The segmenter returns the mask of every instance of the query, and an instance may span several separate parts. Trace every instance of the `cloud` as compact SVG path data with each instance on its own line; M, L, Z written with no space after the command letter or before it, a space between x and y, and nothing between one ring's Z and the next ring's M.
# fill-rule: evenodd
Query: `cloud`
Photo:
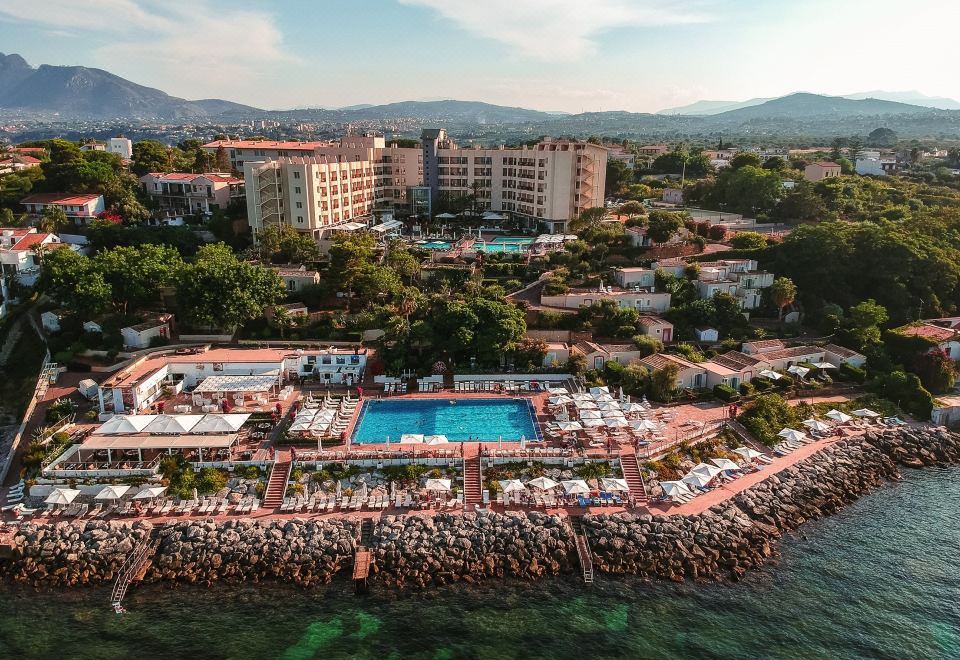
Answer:
M136 81L158 86L174 94L195 97L235 91L237 84L264 77L274 65L294 62L295 58L284 49L283 36L271 15L264 12L216 8L209 0L194 0L188 3L150 0L86 0L81 3L74 0L6 0L0 4L0 16L54 30L65 30L88 37L96 37L96 44L91 51L93 61L83 63L99 66Z
M596 51L598 37L611 30L626 28L644 28L704 22L709 18L697 8L704 3L695 0L398 0L402 4L431 9L467 32L503 43L526 57L549 62L569 62L591 55Z

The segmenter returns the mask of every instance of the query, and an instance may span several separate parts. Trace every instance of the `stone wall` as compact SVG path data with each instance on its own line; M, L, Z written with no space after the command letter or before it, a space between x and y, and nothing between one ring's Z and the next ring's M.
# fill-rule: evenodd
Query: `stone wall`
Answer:
M779 534L836 511L888 480L899 478L898 465L914 467L960 462L960 436L938 429L886 431L840 441L699 515L677 516L621 514L584 516L583 525L592 548L596 571L681 581L687 579L736 579L768 558ZM37 587L111 584L130 551L148 537L157 548L143 574L147 582L228 583L279 581L306 586L330 582L337 573L349 571L359 534L358 521L347 519L235 521L185 520L155 529L146 522L66 521L24 525L15 535L13 558L0 560L0 579ZM371 580L389 586L422 588L435 584L507 577L525 579L576 572L579 565L571 531L564 517L537 512L484 513L440 514L433 516L384 516L375 522L370 547L372 553Z

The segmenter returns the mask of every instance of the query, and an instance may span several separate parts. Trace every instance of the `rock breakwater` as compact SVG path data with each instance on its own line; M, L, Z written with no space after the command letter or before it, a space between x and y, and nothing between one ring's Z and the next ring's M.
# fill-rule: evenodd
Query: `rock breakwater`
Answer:
M830 515L888 480L899 478L899 467L960 463L960 436L943 430L902 429L873 432L836 443L698 515L639 515L632 513L584 516L582 526L592 549L595 571L636 574L653 579L737 579L772 556L777 537L807 521ZM146 522L68 521L24 524L13 537L12 558L0 560L0 579L40 588L110 584L133 549L145 541L156 548L142 573L144 581L162 583L191 583L280 581L305 586L327 583L351 566L359 535L359 521L349 519L237 520L222 522L188 519L155 528ZM384 516L375 522L369 545L372 554L371 579L388 586L422 588L432 585L506 577L529 579L572 572L579 567L572 531L565 517L538 512L484 513Z

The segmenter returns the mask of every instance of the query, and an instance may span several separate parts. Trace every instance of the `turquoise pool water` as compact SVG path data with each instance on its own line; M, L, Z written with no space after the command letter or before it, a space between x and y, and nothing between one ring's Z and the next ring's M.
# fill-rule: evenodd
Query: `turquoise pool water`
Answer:
M510 252L514 253L527 250L534 239L521 237L497 237L483 244L475 244L474 247L479 251L490 253L495 252Z
M352 443L384 443L389 436L390 442L399 442L402 434L445 435L451 442L468 441L517 441L522 437L532 440L540 437L532 416L530 402L524 399L415 399L369 400L364 403L352 437Z
M417 247L428 250L439 250L443 251L451 249L452 245L451 243L442 241L433 241L421 244Z

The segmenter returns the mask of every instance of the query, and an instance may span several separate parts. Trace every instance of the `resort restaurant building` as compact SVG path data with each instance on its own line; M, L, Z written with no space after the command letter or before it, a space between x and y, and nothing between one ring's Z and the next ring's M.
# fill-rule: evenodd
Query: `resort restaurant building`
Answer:
M259 349L218 348L192 353L168 353L140 358L104 382L99 389L99 405L101 414L133 414L143 410L162 397L184 393L221 393L225 396L275 393L293 378L315 378L328 387L351 386L360 381L367 362L367 350L363 348L331 347L319 350Z

